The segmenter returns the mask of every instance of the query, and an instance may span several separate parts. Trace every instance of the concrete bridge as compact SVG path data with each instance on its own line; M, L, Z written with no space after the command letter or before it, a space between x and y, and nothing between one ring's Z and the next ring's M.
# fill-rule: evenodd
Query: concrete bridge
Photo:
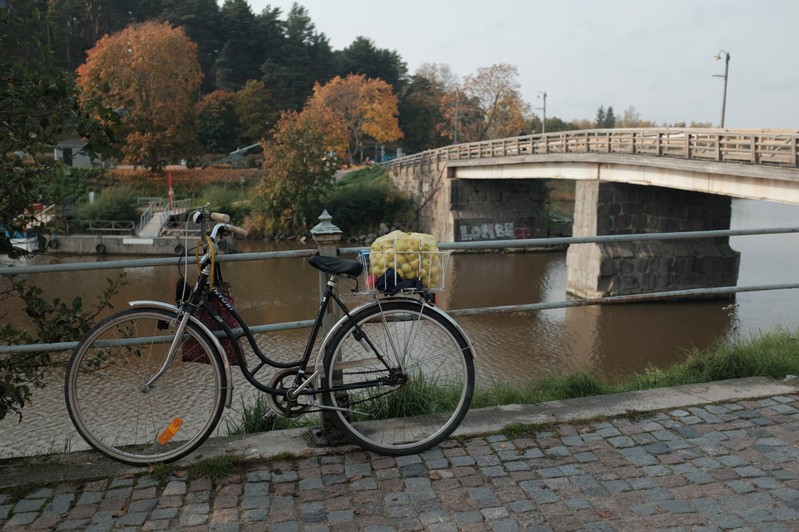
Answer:
M573 236L583 236L730 229L731 197L799 204L799 131L660 128L569 131L455 145L400 158L382 165L399 187L411 195L420 211L419 227L445 241L508 239L547 236L547 179L566 179L576 181ZM725 238L647 243L575 244L567 252L568 292L580 297L593 297L719 286L734 286L737 281L739 257Z

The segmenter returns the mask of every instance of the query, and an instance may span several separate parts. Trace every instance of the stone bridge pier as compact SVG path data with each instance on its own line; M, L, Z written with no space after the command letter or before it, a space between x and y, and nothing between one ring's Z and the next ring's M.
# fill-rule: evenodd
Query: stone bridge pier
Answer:
M731 249L728 237L724 238L606 243L571 244L567 252L567 291L575 297L590 298L709 287L734 286L737 281L739 266L739 253ZM576 189L573 237L730 229L731 197L659 187L585 180L576 182Z

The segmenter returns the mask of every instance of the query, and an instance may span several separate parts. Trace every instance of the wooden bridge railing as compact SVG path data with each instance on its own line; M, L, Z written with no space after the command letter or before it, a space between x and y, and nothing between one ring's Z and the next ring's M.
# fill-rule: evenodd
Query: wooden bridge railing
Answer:
M627 154L649 156L670 157L702 161L728 162L795 167L799 165L797 150L799 130L751 130L658 128L654 129L619 129L581 130L532 135L447 146L396 159L381 165L388 170L421 164L429 164L433 161L495 158L530 155L598 153L596 154Z

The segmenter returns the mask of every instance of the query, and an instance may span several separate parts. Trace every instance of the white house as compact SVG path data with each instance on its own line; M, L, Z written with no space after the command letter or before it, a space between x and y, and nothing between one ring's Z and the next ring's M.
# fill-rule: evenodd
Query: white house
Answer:
M54 156L57 161L61 161L68 166L85 168L102 165L102 160L98 158L92 159L86 152L82 151L87 144L80 139L76 138L61 140L56 146L54 150Z

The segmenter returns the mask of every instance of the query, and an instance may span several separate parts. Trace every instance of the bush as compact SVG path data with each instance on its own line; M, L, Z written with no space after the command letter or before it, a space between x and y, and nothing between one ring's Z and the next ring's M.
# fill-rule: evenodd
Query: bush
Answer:
M245 205L241 198L242 194L241 187L237 184L235 185L213 185L203 189L199 198L195 197L193 204L195 206L209 204L212 211L225 213L231 216L232 223L239 224L245 214L250 210L248 206L245 210ZM245 194L251 193L251 188L249 185L245 191Z
M400 191L387 175L378 166L351 172L338 182L324 200L325 207L333 217L333 223L347 235L376 231L382 221L390 225L398 223L404 225L416 218L412 200Z
M137 198L139 195L136 189L131 186L117 186L106 188L101 191L94 203L88 203L82 204L79 208L79 218L85 220L137 220L139 216L137 209Z
M52 189L48 193L47 202L65 203L69 204L84 201L88 198L89 191L96 190L100 190L109 184L107 182L103 183L104 177L104 170L101 168L70 168L62 174L57 177L52 185Z

